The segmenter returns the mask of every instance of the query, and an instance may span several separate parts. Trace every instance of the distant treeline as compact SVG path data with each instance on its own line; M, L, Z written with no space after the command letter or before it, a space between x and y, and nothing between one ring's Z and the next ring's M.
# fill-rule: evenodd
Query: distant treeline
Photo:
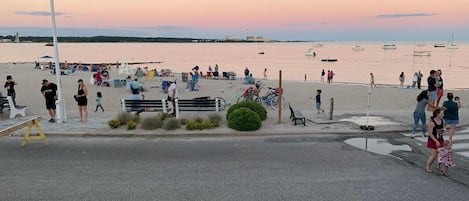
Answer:
M71 42L69 43L78 42L91 42L89 43L96 42L179 42L183 43L190 42L218 42L214 39L207 39L185 38L181 38L159 37L132 37L110 36L94 36L92 37L58 37L58 42ZM48 43L52 42L52 37L28 36L21 36L19 41L24 42L26 41L31 42L41 42ZM9 39L13 41L15 40L15 36L11 35L3 36L0 35L0 39Z

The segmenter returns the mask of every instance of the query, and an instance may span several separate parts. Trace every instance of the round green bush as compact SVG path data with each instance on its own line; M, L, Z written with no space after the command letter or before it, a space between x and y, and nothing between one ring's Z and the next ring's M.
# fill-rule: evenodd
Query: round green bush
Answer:
M119 121L121 125L126 125L134 118L131 113L127 112L120 112L119 114L118 112L116 119Z
M250 131L257 130L262 127L262 123L261 119L258 114L250 109L246 108L240 108L231 112L228 117L228 127L239 131Z
M229 116L234 110L241 108L248 108L257 113L262 121L264 121L267 117L267 112L265 108L260 103L253 101L243 101L233 105L228 109L227 114L227 120Z

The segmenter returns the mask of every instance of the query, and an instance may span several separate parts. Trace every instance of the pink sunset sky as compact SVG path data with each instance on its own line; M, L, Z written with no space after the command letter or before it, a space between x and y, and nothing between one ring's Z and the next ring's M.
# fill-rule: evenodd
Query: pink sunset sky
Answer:
M422 40L445 39L453 32L458 40L469 40L469 1L465 0L324 0L197 0L192 1L188 0L55 0L56 18L60 36L79 36L112 35L128 36L222 38L227 35L242 37L247 35L262 36L277 40ZM49 15L50 9L50 0L15 0L2 2L0 9L0 35L11 35L18 31L22 35L50 35L51 20Z

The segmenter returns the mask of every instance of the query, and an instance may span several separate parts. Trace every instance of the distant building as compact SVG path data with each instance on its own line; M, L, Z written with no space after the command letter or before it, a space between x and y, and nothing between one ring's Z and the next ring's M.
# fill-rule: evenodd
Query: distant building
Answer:
M233 36L229 35L224 37L226 38L223 40L228 41L238 41L242 40L238 37Z
M269 42L270 40L261 36L256 36L258 37L252 36L247 36L246 39L247 41L258 42Z
M13 41L10 39L0 39L0 42L5 43L10 43Z

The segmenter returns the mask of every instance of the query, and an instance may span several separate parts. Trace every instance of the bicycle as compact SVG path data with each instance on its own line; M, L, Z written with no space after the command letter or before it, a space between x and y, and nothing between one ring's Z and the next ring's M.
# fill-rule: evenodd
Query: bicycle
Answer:
M276 110L279 106L279 94L282 93L282 89L278 88L276 88L268 87L268 90L264 96L257 96L255 99L255 101L260 102L258 103L269 105L272 109ZM285 98L282 95L281 102L281 107L284 108L285 108L286 104Z
M247 98L244 96L244 92L242 93L241 91L246 91L242 88L237 87L234 85L232 85L228 87L225 89L233 88L235 89L229 98L227 100L229 101L227 101L222 97L215 97L215 99L218 99L220 103L219 107L220 109L220 111L222 111L227 107L225 106L230 106L241 101L245 100ZM225 94L225 90L221 88L220 92L224 94Z

